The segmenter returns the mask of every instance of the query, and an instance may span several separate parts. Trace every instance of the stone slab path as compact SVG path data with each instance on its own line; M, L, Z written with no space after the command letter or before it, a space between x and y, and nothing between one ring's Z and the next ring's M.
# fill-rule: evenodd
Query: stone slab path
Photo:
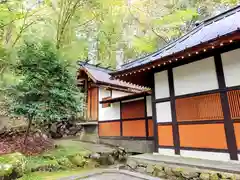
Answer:
M134 159L138 161L146 161L162 163L173 165L178 165L182 166L195 167L202 169L204 169L215 170L224 172L235 173L240 174L240 161L218 161L199 159L193 158L189 158L177 156L168 156L156 154L141 154L139 155L131 156L127 159Z
M142 174L129 171L125 170L116 170L106 169L104 170L100 170L96 171L81 175L68 177L62 178L58 180L164 180L162 179Z
M85 142L80 141L78 138L73 138L71 139L63 139L57 140L56 139L55 144L60 144L60 145L65 143L65 141L68 145L70 141L75 144L77 144L84 149L88 150L92 152L99 153L110 153L114 151L114 148L111 147L106 145L101 144L97 144Z

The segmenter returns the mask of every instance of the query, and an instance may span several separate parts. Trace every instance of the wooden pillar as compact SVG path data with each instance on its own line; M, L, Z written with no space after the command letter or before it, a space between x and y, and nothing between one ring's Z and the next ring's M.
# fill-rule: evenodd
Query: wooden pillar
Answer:
M171 109L172 121L173 138L175 153L175 154L180 155L180 145L179 134L179 130L176 117L176 113L175 100L175 93L174 86L173 73L172 68L170 69L168 69L168 80L169 84L170 98Z
M229 105L227 94L226 84L225 82L223 69L221 56L220 54L216 54L214 57L215 64L217 77L219 87L222 107L224 118L224 125L226 138L228 150L230 155L231 160L238 160L237 147L235 134L234 129L233 122L231 118L230 110Z

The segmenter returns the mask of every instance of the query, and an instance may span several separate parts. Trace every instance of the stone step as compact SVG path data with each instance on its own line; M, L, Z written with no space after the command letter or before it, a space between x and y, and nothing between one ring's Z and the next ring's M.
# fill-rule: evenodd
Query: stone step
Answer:
M214 161L206 160L191 158L185 158L178 156L167 156L151 154L140 154L142 155L129 156L127 161L127 165L128 169L142 173L166 179L183 179L206 180L220 180L225 179L240 180L240 163L236 161L225 161L227 162L219 161Z
M163 163L173 165L179 165L183 166L194 167L202 169L207 169L220 171L234 173L240 174L240 161L217 161L201 159L193 158L189 158L178 156L170 156L155 154L151 154L148 153L144 154L137 155L133 156L130 156L129 159L143 160L148 161Z

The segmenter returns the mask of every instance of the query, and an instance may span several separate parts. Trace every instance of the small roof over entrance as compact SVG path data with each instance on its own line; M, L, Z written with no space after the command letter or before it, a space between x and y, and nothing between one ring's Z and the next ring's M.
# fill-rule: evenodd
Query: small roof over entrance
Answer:
M114 98L110 98L100 101L100 104L109 103L119 102L121 101L130 100L146 96L151 95L151 91L143 91L143 92L131 94L130 95Z
M92 80L96 85L102 85L109 88L127 91L130 92L141 92L145 90L146 88L142 86L134 85L136 84L129 83L119 80L111 79L111 75L108 73L112 73L113 71L109 69L101 67L84 62L79 62L80 68L78 74L78 82L79 84L88 78Z

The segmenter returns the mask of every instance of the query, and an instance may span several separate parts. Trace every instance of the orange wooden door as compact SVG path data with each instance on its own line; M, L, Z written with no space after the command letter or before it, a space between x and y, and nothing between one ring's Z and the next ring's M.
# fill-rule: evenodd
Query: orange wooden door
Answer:
M88 119L91 120L98 120L98 101L99 103L98 98L98 88L89 88L88 91Z

